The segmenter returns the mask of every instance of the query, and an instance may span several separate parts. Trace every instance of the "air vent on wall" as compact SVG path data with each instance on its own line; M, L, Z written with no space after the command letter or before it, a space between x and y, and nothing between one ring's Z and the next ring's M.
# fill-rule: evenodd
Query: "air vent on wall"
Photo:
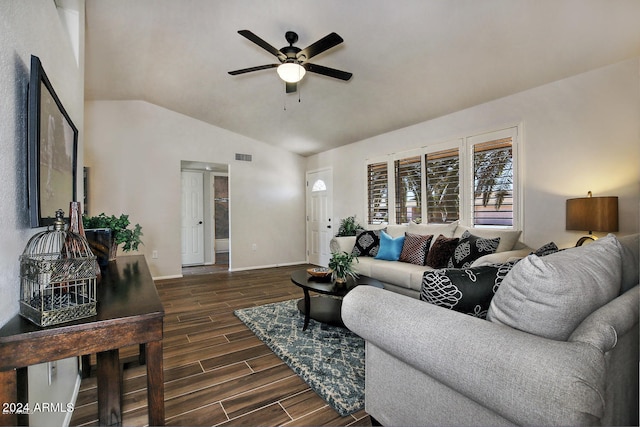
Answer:
M235 159L241 161L246 161L251 162L252 160L252 155L248 154L244 154L236 153L235 155Z

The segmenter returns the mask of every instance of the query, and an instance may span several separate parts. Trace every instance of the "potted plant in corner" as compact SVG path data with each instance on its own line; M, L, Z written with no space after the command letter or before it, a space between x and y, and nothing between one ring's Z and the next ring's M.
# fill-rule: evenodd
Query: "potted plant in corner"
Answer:
M114 215L108 216L104 212L94 217L83 215L83 224L91 247L98 258L108 256L108 261L115 260L117 253L117 248L121 245L124 252L134 251L138 250L138 245L143 244L140 238L143 235L142 228L139 224L135 224L133 228L129 228L130 223L128 215L122 214L118 217ZM108 244L102 242L98 239L89 239L91 229L110 230Z
M364 229L357 221L355 215L344 218L341 220L338 232L337 231L336 237L347 236L357 236L358 232Z
M343 251L344 252L338 252L332 253L332 257L329 261L328 266L332 271L333 280L337 283L346 283L348 277L357 278L358 276L353 267L353 261L359 262L357 257L347 252Z

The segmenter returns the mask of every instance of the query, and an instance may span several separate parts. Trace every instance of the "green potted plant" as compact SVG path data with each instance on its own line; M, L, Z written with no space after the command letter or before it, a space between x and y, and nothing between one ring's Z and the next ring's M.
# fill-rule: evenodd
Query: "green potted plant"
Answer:
M338 252L332 253L332 257L329 261L328 266L332 271L333 279L338 283L345 283L348 277L357 278L358 276L353 267L353 261L359 262L357 257L347 252L343 251L344 252Z
M348 236L353 236L357 235L359 231L363 230L363 228L357 221L355 215L344 218L341 220L338 232L335 237Z
M142 228L139 224L135 224L133 228L129 228L130 222L128 215L122 214L118 217L114 215L108 216L104 213L92 217L85 215L83 217L83 225L85 230L94 229L107 229L111 230L110 247L108 248L109 260L114 260L117 253L117 248L121 245L124 252L137 251L140 244L143 244L140 237L143 235ZM92 249L97 249L101 252L100 248L92 244Z

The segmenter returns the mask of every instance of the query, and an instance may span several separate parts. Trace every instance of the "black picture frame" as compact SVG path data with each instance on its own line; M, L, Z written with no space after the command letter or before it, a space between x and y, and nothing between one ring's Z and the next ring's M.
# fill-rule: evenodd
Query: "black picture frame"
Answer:
M30 224L32 228L48 226L54 223L56 210L61 209L65 212L65 217L68 221L69 202L77 200L77 165L78 131L53 88L38 57L32 55L30 78L28 93L27 131L28 143L28 191Z

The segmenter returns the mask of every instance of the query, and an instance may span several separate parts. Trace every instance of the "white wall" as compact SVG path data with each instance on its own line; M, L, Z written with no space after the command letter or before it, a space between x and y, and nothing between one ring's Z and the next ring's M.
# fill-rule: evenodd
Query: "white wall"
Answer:
M0 119L2 123L0 127L0 217L2 221L0 230L0 326L18 312L19 278L19 257L30 237L42 229L30 229L27 210L26 125L27 91L30 68L30 58L32 54L39 57L56 92L79 131L79 165L82 166L83 112L84 85L83 54L76 60L68 33L61 22L54 2L50 0L11 1L3 0L0 4ZM75 382L77 378L77 368L75 358L58 362L57 380L49 387L42 365L30 369L29 394L31 403L58 402L65 403L72 402ZM31 415L31 422L35 425L62 425L66 415L61 413ZM78 44L82 49L84 37L84 2L71 0L64 3L80 12L77 17L82 20L77 32Z
M305 222L304 195L305 159L297 155L202 122L143 101L96 101L86 103L85 110L86 147L85 162L90 169L89 201L91 213L129 214L132 223L139 223L143 229L143 243L140 252L144 254L154 277L181 276L180 215L180 164L182 160L229 164L230 188L231 268L235 270L267 266L301 263L305 261ZM252 154L253 162L235 161L235 153ZM158 250L158 259L151 259L152 250ZM255 242L257 251L251 250Z
M308 160L307 171L332 165L334 172L334 181L342 184L334 189L334 218L340 219L355 213L362 223L366 223L365 166L366 158L417 148L522 123L523 131L521 158L524 184L524 213L523 242L536 247L553 240L562 247L573 246L582 233L565 231L565 199L576 197L584 197L590 189L594 195L613 195L619 197L620 236L639 231L640 156L640 59L630 60L559 81L432 120L312 156Z

